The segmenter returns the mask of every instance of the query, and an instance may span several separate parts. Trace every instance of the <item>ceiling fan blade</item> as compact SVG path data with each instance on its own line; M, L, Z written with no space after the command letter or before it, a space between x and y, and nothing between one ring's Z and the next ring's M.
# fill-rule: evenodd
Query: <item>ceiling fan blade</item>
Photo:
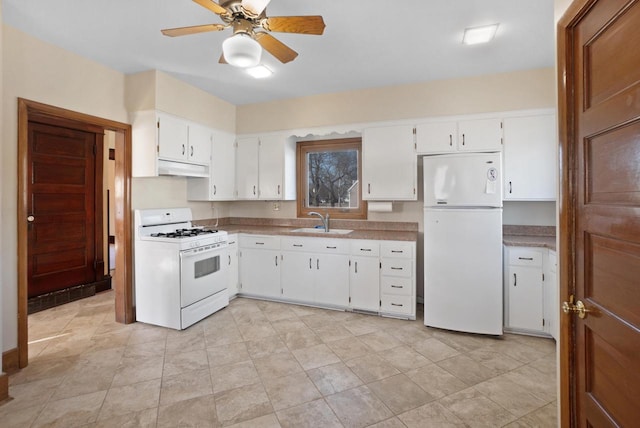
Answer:
M255 38L263 48L283 63L289 62L295 59L299 54L278 40L274 37L267 33L260 32L255 34Z
M322 16L285 16L281 17L269 17L262 22L262 27L269 31L307 34L318 35L324 34L323 33L325 26Z
M216 14L221 15L226 14L228 13L227 9L223 7L211 0L192 0L195 2Z
M160 30L163 35L173 37L194 34L204 32L216 31L220 31L228 27L227 25L219 24L206 24L204 25L200 25L167 29Z
M219 59L219 63L222 64L228 64L225 58L224 59L224 54L222 53Z
M242 0L241 5L244 11L249 12L249 14L257 17L263 12L268 4L269 4L270 0Z

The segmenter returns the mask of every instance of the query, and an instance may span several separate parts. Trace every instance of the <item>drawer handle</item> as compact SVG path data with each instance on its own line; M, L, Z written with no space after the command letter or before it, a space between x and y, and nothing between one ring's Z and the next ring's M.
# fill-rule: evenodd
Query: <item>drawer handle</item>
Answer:
M393 285L391 285L391 288L401 288L399 289L403 288L403 286Z
M514 287L517 286L517 277L516 273L512 274L514 275Z
M303 245L301 244L293 244L293 247L303 247Z
M327 249L335 249L338 247L334 246L326 246Z
M519 260L524 260L533 261L533 257L518 257Z
M392 306L402 307L404 305L402 304L391 303Z
M392 270L403 270L403 268L399 267L391 267Z
M391 250L391 253L397 253L402 254L403 252L403 250Z
M373 249L369 249L361 248L360 251L362 251L371 252L372 250Z
M264 245L264 242L255 242L256 245Z

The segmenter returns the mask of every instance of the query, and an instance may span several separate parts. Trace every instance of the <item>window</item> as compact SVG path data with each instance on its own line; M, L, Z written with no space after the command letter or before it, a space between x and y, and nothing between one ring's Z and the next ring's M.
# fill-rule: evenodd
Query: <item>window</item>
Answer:
M312 211L327 213L334 218L366 219L367 208L365 203L361 198L361 138L356 138L345 139L297 142L297 211L298 217L305 217Z

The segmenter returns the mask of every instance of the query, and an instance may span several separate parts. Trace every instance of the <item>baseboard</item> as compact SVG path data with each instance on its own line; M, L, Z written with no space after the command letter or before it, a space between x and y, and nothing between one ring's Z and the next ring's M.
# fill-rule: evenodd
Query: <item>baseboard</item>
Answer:
M8 382L9 376L5 373L0 373L0 403L5 400L9 397L8 390Z
M3 352L2 357L2 372L10 374L18 371L20 367L19 364L19 355L18 348L14 348Z

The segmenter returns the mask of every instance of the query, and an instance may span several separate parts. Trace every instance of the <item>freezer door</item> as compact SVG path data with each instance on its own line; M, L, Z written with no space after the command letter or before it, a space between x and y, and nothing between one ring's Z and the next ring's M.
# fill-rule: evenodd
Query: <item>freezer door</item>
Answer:
M424 192L424 201L425 207L502 207L502 166L501 153L459 153L461 154L423 156Z
M424 323L428 326L466 332L496 335L502 334L503 320L502 263L502 208L488 209L425 209L424 236Z

